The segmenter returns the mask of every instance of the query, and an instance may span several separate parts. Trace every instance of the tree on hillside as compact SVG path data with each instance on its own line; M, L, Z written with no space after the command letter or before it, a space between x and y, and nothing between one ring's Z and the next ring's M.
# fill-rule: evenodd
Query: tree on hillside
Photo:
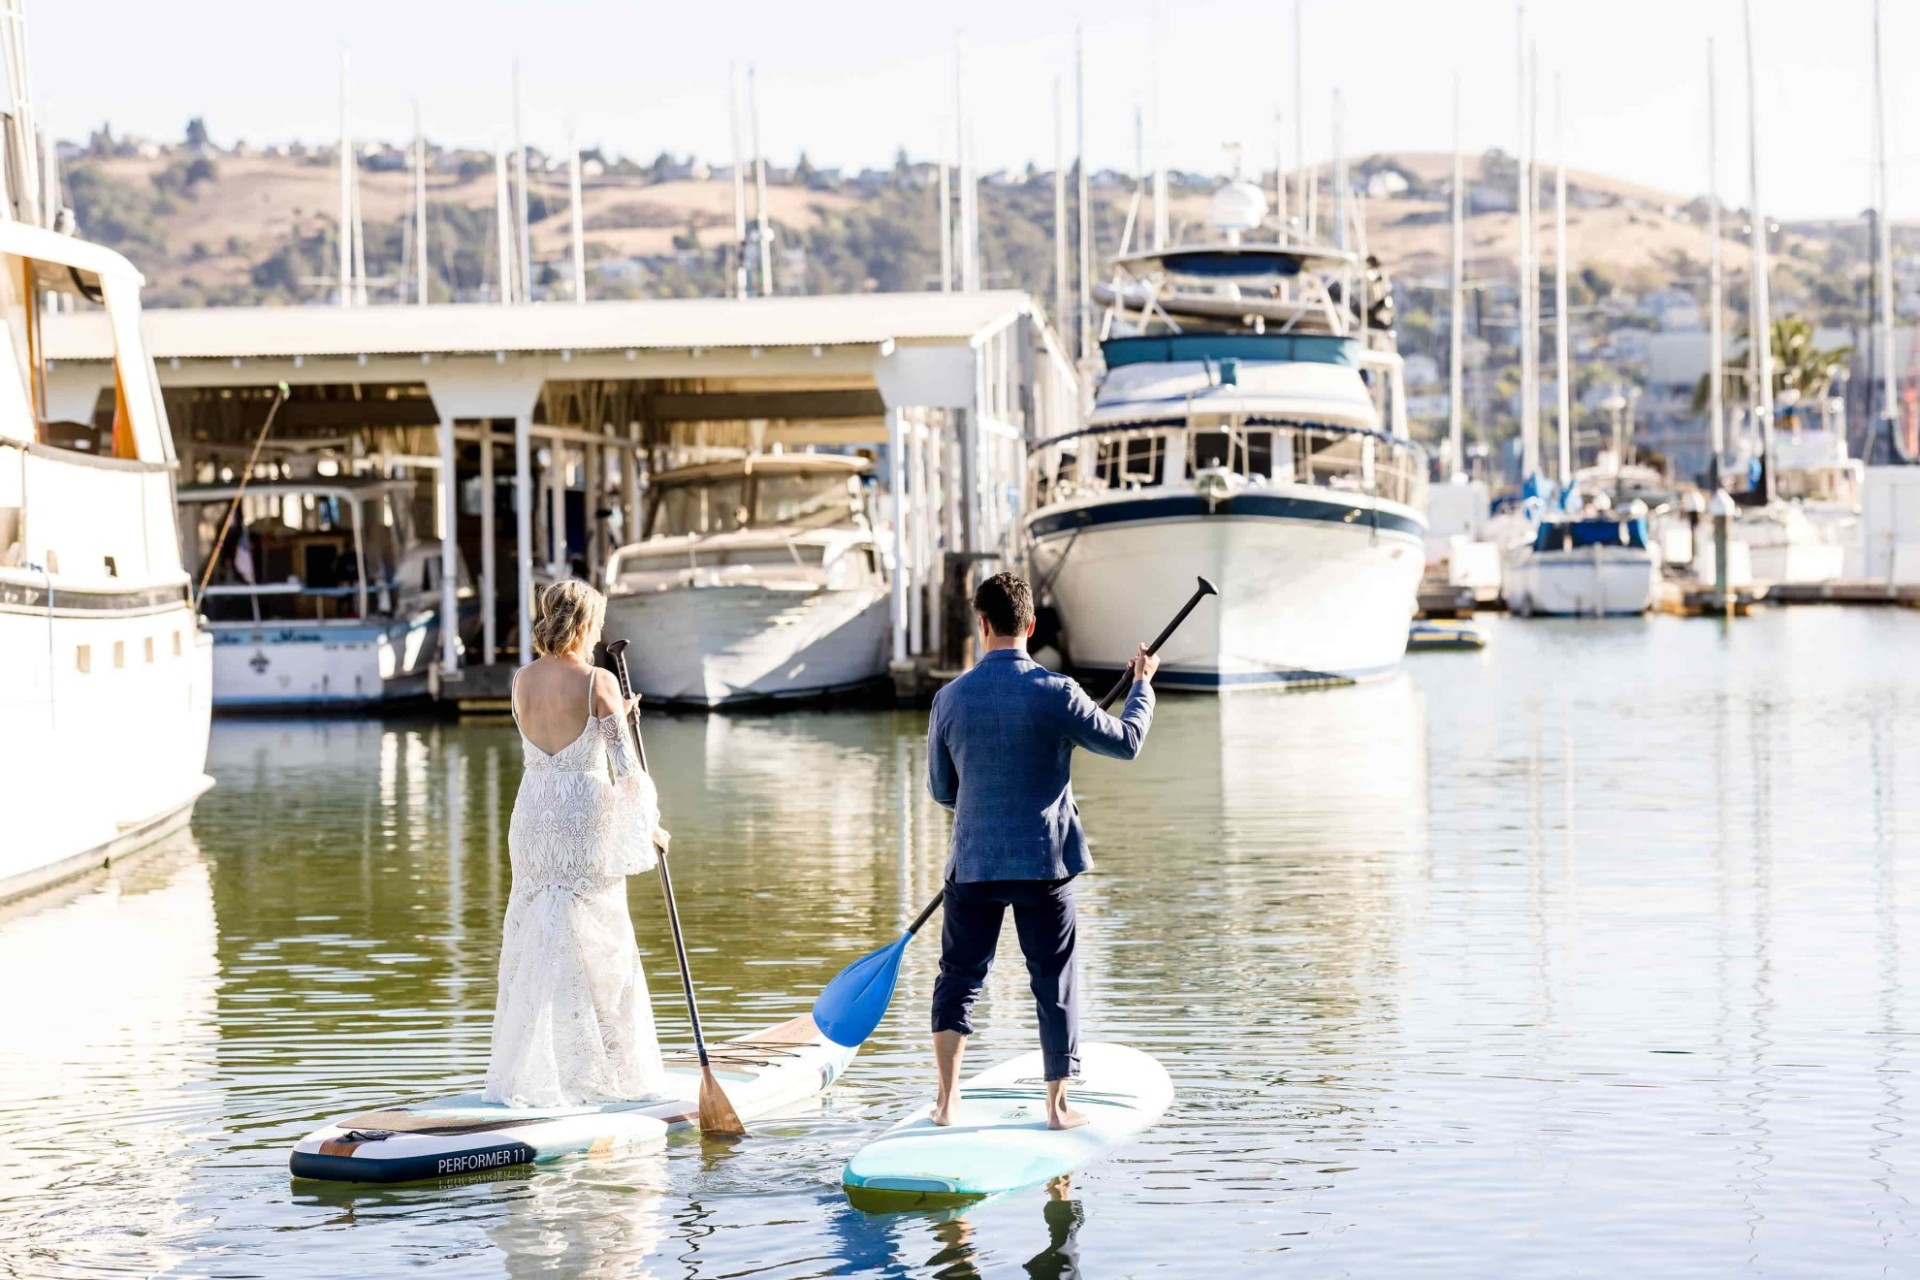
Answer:
M1811 322L1798 316L1784 316L1771 323L1771 345L1773 361L1773 394L1777 399L1790 390L1803 402L1813 402L1829 394L1835 377L1847 366L1852 354L1852 346L1823 349L1814 347L1815 330ZM1744 330L1738 335L1743 346L1725 362L1723 374L1723 395L1730 403L1744 401L1749 395L1750 331ZM1698 415L1707 409L1711 393L1710 375L1702 375L1695 388L1691 410Z
M185 142L188 147L197 149L210 146L210 136L203 118L197 116L190 119L187 124L185 134Z

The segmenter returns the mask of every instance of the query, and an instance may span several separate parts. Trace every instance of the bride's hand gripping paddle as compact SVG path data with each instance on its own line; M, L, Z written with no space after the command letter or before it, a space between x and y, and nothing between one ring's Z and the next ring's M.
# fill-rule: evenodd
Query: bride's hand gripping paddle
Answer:
M670 922L677 960L701 1073L699 1096L699 1123L703 1135L738 1137L746 1136L746 1130L712 1070L702 1031L667 858L663 851L657 863ZM628 640L620 639L609 642L605 647L624 700L632 700L632 688L625 657ZM640 730L638 709L636 705L629 711L629 721L642 770L647 771L646 753Z
M886 1012L893 993L906 946L942 903L943 890L924 909L899 937L843 969L823 988L813 1007L813 1021L829 1040L846 1047L857 1047L874 1031ZM1201 576L1192 595L1147 648L1148 655L1155 655L1204 598L1218 593L1213 584ZM1104 709L1112 705L1132 683L1130 671L1124 673L1098 704Z

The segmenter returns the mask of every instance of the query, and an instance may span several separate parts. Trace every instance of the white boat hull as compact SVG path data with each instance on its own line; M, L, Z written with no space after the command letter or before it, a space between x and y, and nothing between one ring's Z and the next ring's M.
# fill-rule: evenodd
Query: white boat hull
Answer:
M754 701L814 697L850 691L886 676L889 630L885 589L835 589L799 584L780 586L731 584L714 586L683 586L613 595L608 602L606 638L630 640L629 663L636 691L648 700L708 706Z
M1658 554L1646 548L1587 546L1546 552L1524 547L1511 555L1507 567L1505 593L1509 609L1514 613L1562 616L1631 616L1651 610L1661 575Z
M56 588L51 610L33 577L15 573L0 579L0 724L0 813L5 813L6 836L0 839L0 901L16 898L132 853L186 824L197 798L212 784L205 771L209 726L210 644L185 600L183 583L150 590L150 604L133 603L144 591L130 587L94 594Z
M1237 496L1212 509L1187 495L1123 498L1040 512L1028 521L1037 581L1050 581L1072 665L1097 672L1122 668L1140 642L1151 640L1203 575L1219 589L1165 645L1157 685L1206 690L1359 681L1389 674L1402 660L1425 561L1419 519L1404 509L1381 503L1377 527L1366 498L1298 486L1260 495L1257 504ZM1314 515L1259 514L1266 510L1316 511Z
M425 612L394 621L291 623L213 623L213 707L220 710L360 707L425 692L427 672L439 655L437 613Z

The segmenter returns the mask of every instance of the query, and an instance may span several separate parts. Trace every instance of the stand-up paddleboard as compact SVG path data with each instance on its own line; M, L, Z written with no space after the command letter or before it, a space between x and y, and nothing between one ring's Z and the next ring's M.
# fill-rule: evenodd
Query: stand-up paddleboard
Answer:
M572 1153L597 1154L659 1143L668 1132L698 1122L700 1069L694 1054L666 1058L670 1092L664 1099L556 1109L522 1109L484 1102L478 1094L461 1095L342 1117L296 1143L289 1162L293 1177L334 1181L388 1183L455 1176L541 1162ZM839 1076L857 1051L826 1040L809 1017L801 1017L741 1040L708 1049L712 1067L743 1120L772 1115L822 1092Z
M1037 1051L995 1066L963 1082L956 1123L942 1128L928 1122L930 1106L921 1108L856 1153L843 1170L843 1184L854 1207L873 1212L944 1207L1047 1182L1098 1159L1151 1125L1171 1102L1174 1090L1165 1069L1149 1055L1126 1046L1100 1043L1081 1046L1081 1074L1069 1084L1069 1102L1091 1120L1086 1126L1058 1131L1048 1129L1042 1055Z

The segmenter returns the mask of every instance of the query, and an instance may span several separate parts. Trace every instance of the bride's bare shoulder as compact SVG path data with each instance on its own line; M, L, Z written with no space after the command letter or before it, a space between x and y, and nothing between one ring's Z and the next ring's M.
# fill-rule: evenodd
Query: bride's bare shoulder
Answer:
M617 680L613 673L603 668L594 668L592 674L592 711L595 716L604 717L620 714L622 707Z

